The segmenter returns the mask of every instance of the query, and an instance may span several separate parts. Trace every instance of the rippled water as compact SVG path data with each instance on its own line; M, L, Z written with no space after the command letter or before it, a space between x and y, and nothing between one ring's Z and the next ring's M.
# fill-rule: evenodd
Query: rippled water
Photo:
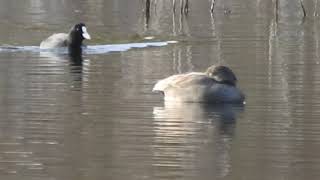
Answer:
M171 1L159 1L151 3L150 16L146 16L144 1L137 0L123 1L86 0L76 1L54 0L50 1L32 0L1 0L0 6L0 179L21 180L120 179L241 179L245 180L256 179L318 179L320 175L320 100L319 17L314 15L316 1L304 2L308 17L303 19L299 1L280 1L278 14L274 11L275 5L267 1L217 1L213 17L209 11L209 1L190 1L190 10L187 16L181 15L179 9L173 14ZM212 64L224 64L232 68L237 75L240 87L246 95L246 105L165 104L161 95L152 93L151 89L157 80L173 74L194 71L202 71ZM38 51L40 41L55 32L67 32L71 26L80 21L85 22L93 39L86 42L88 46L82 56L70 57L65 51L61 53ZM150 35L155 39L147 40ZM179 41L174 44L167 41Z

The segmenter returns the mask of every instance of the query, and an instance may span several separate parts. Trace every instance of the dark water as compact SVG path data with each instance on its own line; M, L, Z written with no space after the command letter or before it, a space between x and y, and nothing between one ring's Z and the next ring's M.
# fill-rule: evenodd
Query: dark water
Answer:
M303 20L299 1L280 1L278 16L271 1L231 1L216 1L214 16L209 15L209 1L191 1L189 15L173 14L171 1L152 2L149 19L145 15L144 1L136 0L119 1L115 0L52 0L48 1L34 0L1 0L0 5L0 45L25 48L21 50L1 48L0 53L0 179L21 180L120 179L233 179L237 180L276 179L320 179L320 68L319 49L320 35L319 16L314 16L316 0L305 2L307 17ZM202 71L210 65L219 63L230 66L238 76L240 86L247 98L245 106L220 105L210 106L201 104L164 105L161 95L150 92L157 80L173 74L192 71ZM93 40L87 42L89 49L80 57L71 58L65 53L40 52L37 48L41 40L55 32L67 32L74 23L84 21ZM157 47L130 48L145 42L160 42ZM166 44L173 39L179 43ZM154 36L153 40L145 40L149 36Z

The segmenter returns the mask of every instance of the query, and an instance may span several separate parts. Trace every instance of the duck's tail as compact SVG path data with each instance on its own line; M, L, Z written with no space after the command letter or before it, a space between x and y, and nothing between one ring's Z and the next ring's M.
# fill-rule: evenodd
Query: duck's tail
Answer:
M154 86L152 90L152 92L163 92L165 88L164 85L163 80L161 80L157 82Z

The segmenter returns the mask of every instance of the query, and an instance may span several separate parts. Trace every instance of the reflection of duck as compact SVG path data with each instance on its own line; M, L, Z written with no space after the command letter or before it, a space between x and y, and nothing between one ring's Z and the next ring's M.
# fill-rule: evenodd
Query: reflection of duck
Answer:
M209 104L187 103L176 103L168 101L169 102L165 102L165 107L154 107L153 114L154 112L155 117L160 118L179 118L188 119L191 121L196 119L197 121L202 120L212 120L214 119L219 121L219 124L223 126L226 125L226 126L234 124L238 114L243 111L245 105L241 104L227 104L219 105Z
M155 134L153 146L157 147L154 152L155 159L158 160L154 163L157 165L168 164L186 169L190 168L186 162L198 168L202 176L211 177L225 177L231 172L231 160L230 153L231 145L236 125L237 116L244 110L244 104L228 104L218 105L195 103L171 103L165 102L165 107L154 107L153 111L154 119L154 130Z
M194 72L183 74L173 75L160 81L154 86L153 91L158 91L163 92L165 97L165 101L186 102L195 102L218 103L243 103L244 99L244 95L236 86L237 79L233 72L227 67L223 66L214 66L209 67L206 72Z
M80 23L73 26L68 34L66 33L60 33L54 34L49 37L41 42L40 47L40 49L48 49L64 47L75 48L81 48L82 42L85 39L91 39L91 38L87 31L85 24L81 23Z

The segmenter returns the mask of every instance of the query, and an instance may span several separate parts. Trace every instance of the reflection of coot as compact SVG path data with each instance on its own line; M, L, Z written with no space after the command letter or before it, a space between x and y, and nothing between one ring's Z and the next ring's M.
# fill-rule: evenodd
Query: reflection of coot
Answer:
M66 52L67 49L59 49L60 51L59 52L53 51L40 51L40 57L43 59L42 62L46 60L48 63L53 64L60 67L61 68L67 68L62 72L67 72L65 70L69 71L72 78L72 85L69 86L75 89L81 88L82 76L82 60L83 62L82 53L82 49L80 48L78 49L74 49L70 50L69 48L68 54L63 53L62 55L61 52ZM65 73L62 74L66 75Z
M73 77L72 86L74 90L80 90L82 87L82 73L83 67L82 69L83 61L82 54L82 50L81 48L75 49L73 48L69 48L69 54L70 71L73 75Z
M77 49L69 48L69 52L70 62L72 66L82 66L82 60L83 62L82 55L82 50L81 48Z

